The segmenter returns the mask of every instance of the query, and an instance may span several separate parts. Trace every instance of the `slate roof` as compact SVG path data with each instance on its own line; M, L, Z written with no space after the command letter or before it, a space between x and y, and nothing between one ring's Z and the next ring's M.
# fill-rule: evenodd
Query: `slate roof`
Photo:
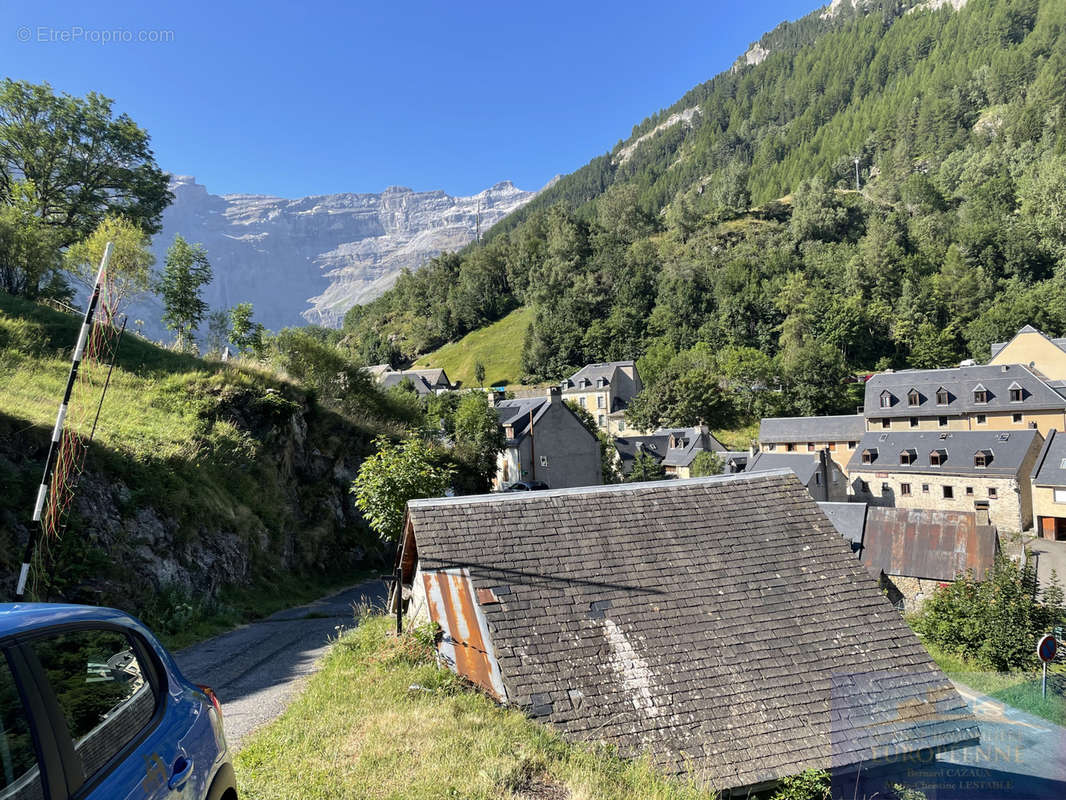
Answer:
M614 742L625 755L646 751L660 768L712 781L719 788L762 785L811 767L852 766L887 751L903 753L973 744L979 733L958 694L792 474L782 472L539 492L411 501L407 513L423 572L467 570L476 596L491 590L500 602L480 602L508 700L572 737Z
M642 450L650 456L661 462L666 456L669 450L669 435L642 435L636 436L615 437L614 446L620 458L624 464L635 459L638 452Z
M848 472L886 472L983 476L1017 476L1027 455L1040 434L1035 428L1010 431L872 431L863 436L848 463ZM975 467L974 456L980 451L991 451L991 458L986 467ZM930 464L930 454L934 451L942 451L943 462L939 467ZM900 464L900 452L913 450L914 462L909 464ZM862 462L863 453L868 450L875 455L871 464Z
M1046 439L1032 471L1032 480L1035 485L1047 487L1066 487L1066 437L1053 428Z
M860 549L863 543L867 512L867 504L855 502L817 502L818 506L826 516L840 535L852 543L854 551Z
M635 360L608 362L586 365L568 378L563 380L562 385L564 391L572 388L596 388L597 378L605 378L609 385L614 379L615 371L621 367L635 367ZM582 381L589 380L589 386L582 387Z
M379 378L379 382L382 388L387 389L406 382L410 384L420 396L434 393L434 389L422 376L408 372L389 372L382 374Z
M531 411L533 424L539 422L550 406L549 398L544 397L506 399L498 402L495 408L501 426L512 425L514 435L508 439L507 446L513 446L520 442L528 433Z
M858 441L866 430L865 416L859 414L847 415L803 417L765 418L760 421L759 443L781 443Z
M641 449L667 466L686 467L690 465L698 453L705 451L717 453L726 453L726 448L712 434L703 432L699 427L686 428L658 429L653 434L615 437L614 446L624 464L633 460ZM671 443L685 442L684 446L670 447Z
M875 374L865 385L865 417L870 418L896 418L918 416L948 416L966 413L1001 413L1025 410L1066 408L1066 398L1027 367L1020 365L976 365L956 368L927 370L907 370ZM988 393L987 403L975 403L974 390L982 386ZM1023 392L1021 401L1010 401L1010 388L1017 383ZM912 388L918 390L920 402L917 406L908 406L908 394ZM941 387L947 390L949 403L938 406L936 394ZM890 393L892 405L886 409L880 406L881 394L886 391Z
M867 513L866 528L861 557L863 563L874 577L881 574L950 581L972 568L979 579L993 564L998 545L996 527L977 525L975 512L923 510L899 508L871 507Z
M746 473L761 472L785 468L791 470L805 486L809 484L818 470L820 463L817 453L783 453L764 451L759 451L753 458L749 458L745 469Z
M1049 337L1041 331L1030 325L1024 325L1010 341L994 343L990 345L990 354L992 359L1018 335L1035 333L1047 339L1061 350L1066 351L1066 338L1053 338Z

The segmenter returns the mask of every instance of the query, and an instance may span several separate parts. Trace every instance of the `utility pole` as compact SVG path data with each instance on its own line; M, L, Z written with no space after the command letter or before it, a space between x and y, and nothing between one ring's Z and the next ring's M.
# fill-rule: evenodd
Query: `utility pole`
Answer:
M860 158L856 157L854 160L855 167L855 171L856 191L860 191L859 168Z

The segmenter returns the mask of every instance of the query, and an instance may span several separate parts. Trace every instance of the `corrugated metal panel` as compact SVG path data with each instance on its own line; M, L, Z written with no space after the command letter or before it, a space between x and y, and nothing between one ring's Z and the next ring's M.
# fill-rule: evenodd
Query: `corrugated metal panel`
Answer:
M452 669L479 685L501 702L507 702L506 692L486 620L477 602L467 570L463 568L436 572L422 573L432 617L442 627L443 635L437 650L441 657Z
M993 563L996 551L996 529L991 526L977 525L975 512L945 511L871 507L867 514L862 561L872 574L896 575L948 581L972 568L979 578Z

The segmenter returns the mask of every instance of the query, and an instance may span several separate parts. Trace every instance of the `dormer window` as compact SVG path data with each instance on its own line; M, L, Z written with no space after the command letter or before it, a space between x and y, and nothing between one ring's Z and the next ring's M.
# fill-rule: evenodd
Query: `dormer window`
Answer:
M912 407L920 405L921 399L920 394L917 389L913 388L908 392L908 405Z
M993 455L991 450L986 449L977 451L974 456L974 467L986 467L991 463Z
M941 387L936 390L936 405L948 405L950 401L949 393L945 388Z
M606 378L602 377L597 379L596 384L597 388L604 388L608 383Z
M880 396L880 408L890 408L893 403L893 395L887 391L882 392Z
M863 451L861 457L862 464L872 464L876 460L877 454L877 448L870 448Z
M988 401L988 393L984 386L979 384L973 391L974 402L980 404L986 404Z
M909 465L916 462L916 450L912 449L905 449L899 453L899 463L902 465Z
M1015 403L1023 401L1023 389L1016 381L1008 388L1010 402Z
M941 466L946 462L947 452L945 449L935 449L929 453L929 461L931 466Z

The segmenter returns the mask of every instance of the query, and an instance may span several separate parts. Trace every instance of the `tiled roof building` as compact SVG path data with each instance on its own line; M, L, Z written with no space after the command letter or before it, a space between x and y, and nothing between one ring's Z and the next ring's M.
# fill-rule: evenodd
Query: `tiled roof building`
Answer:
M429 614L444 627L440 656L499 699L517 705L574 738L606 740L630 755L646 751L663 770L691 775L723 789L767 785L811 767L852 768L879 757L949 749L973 742L979 734L961 699L827 519L790 472L782 472L532 493L411 501L400 560L413 614Z

